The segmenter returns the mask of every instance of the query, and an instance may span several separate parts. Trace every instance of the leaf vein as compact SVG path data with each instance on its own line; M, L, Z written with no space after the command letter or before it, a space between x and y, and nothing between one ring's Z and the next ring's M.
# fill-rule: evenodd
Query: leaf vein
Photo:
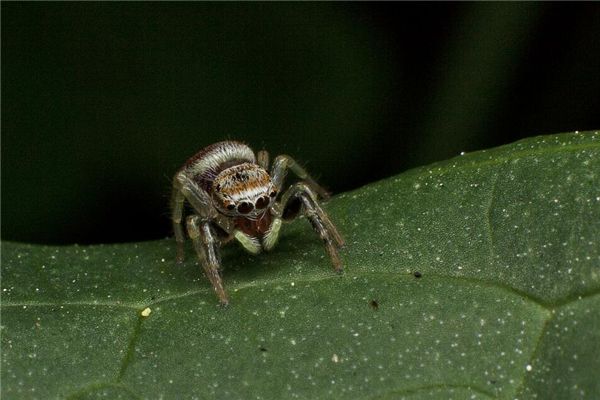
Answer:
M0 308L19 307L59 307L63 306L102 307L116 307L132 309L138 311L143 309L148 306L154 305L168 301L204 293L212 293L209 288L204 287L187 291L182 293L170 295L147 302L134 302L130 303L122 302L59 302L55 303L45 302L1 302ZM543 308L550 310L554 308L563 307L575 302L583 299L600 295L600 290L591 291L583 294L577 294L551 302L545 301L506 284L476 278L472 278L464 276L456 276L436 274L430 273L426 276L443 279L448 279L503 289L526 299L538 305ZM309 283L323 281L333 279L340 279L343 277L336 275L318 275L310 279L292 279L276 281L254 281L247 283L238 284L237 286L230 286L234 292L247 289L273 285L287 285L293 282L298 283ZM393 272L371 272L361 271L361 273L353 275L358 277L372 275L376 276L389 275L395 277L401 277L410 279L414 279L412 274L404 274Z
M554 318L554 314L551 314L545 321L536 340L536 341L528 361L528 365L533 365L539 351L543 337L550 323ZM528 372L523 368L522 376L521 380L517 386L512 397L517 399L524 387Z
M140 335L141 330L142 322L145 317L139 315L137 320L134 326L133 331L129 340L125 355L122 361L120 369L117 378L117 382L122 382L122 380L128 367L131 363L133 359L135 352L135 347L137 342Z
M31 301L11 302L3 301L0 305L1 308L8 307L19 307L23 308L32 307L51 307L74 306L106 307L138 309L142 308L143 306L137 303L115 302L107 302L85 301L61 302L54 303L50 302L35 302Z

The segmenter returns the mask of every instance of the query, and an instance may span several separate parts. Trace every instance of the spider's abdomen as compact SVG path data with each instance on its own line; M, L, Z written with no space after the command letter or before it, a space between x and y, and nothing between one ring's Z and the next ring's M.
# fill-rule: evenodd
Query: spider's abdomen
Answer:
M203 149L188 160L182 169L205 190L209 191L213 181L219 173L229 167L245 163L250 163L254 164L256 161L253 151L246 145L242 143L234 141L223 141L211 145Z

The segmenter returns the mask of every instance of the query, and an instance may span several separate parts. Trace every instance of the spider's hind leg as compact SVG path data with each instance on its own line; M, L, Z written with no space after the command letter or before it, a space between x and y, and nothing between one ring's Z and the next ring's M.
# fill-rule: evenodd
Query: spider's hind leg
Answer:
M303 182L299 182L291 186L282 197L283 210L282 211L282 218L289 220L294 218L300 213L305 215L315 230L323 241L334 268L336 272L342 272L342 266L338 251L338 247L344 246L344 241L334 225L328 216L318 203L316 194L310 186Z
M259 166L266 170L268 170L269 166L269 155L268 151L264 150L261 150L257 152L257 162Z

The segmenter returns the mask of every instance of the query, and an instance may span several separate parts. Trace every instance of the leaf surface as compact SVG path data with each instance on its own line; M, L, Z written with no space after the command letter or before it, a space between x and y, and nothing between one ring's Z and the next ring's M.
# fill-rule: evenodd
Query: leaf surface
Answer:
M11 399L249 398L465 399L594 398L600 394L600 358L600 137L598 131L538 137L416 169L335 197L325 207L348 242L342 253L346 273L334 275L321 243L304 219L285 226L279 246L271 253L253 257L233 245L223 248L224 278L232 306L221 310L208 282L202 275L190 247L184 266L175 265L173 239L122 245L52 247L2 242L2 397Z

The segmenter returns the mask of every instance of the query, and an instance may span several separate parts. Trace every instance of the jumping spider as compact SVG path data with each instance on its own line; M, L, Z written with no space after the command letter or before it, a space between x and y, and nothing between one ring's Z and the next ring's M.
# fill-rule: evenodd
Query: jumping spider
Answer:
M249 252L255 254L273 249L277 241L283 221L288 221L304 214L322 240L335 270L340 273L342 267L337 248L343 245L344 241L327 215L319 205L318 197L329 198L328 193L311 178L304 169L288 155L276 156L269 174L269 155L267 151L260 151L256 154L245 144L234 141L223 141L206 147L188 160L176 174L173 180L172 205L172 220L177 246L177 262L181 263L184 258L184 234L182 224L185 200L191 205L193 212L186 220L188 236L192 239L195 250L206 275L212 284L221 304L228 305L228 297L221 280L220 246L235 239ZM288 169L294 172L301 180L291 186L279 197Z

